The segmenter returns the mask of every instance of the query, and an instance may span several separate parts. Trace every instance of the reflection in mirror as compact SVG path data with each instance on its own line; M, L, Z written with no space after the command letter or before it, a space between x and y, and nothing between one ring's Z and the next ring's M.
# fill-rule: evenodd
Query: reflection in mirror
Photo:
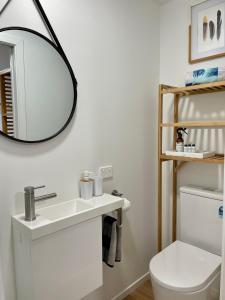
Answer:
M28 142L34 142L46 140L56 135L63 130L70 120L74 111L76 102L73 77L66 63L55 47L47 40L41 36L27 30L12 29L14 30L5 30L0 32L0 131L9 137Z

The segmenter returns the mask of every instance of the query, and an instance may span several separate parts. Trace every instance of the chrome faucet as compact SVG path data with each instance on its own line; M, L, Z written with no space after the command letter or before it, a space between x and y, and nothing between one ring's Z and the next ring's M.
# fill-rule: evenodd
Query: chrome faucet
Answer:
M36 189L44 188L45 186L43 185L41 186L36 187L30 186L28 186L24 188L24 192L25 208L25 220L28 221L32 221L36 219L35 206L35 201L39 201L48 199L52 198L57 197L57 194L55 193L47 194L42 196L36 197L35 198L34 191Z

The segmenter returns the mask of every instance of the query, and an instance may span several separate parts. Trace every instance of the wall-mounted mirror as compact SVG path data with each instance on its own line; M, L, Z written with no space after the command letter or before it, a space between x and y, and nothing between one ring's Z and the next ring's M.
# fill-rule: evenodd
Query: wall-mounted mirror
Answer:
M0 30L0 133L12 139L30 143L38 142L48 140L59 134L68 124L73 116L76 104L76 81L72 69L64 55L60 51L50 40L38 33L25 28L12 27Z

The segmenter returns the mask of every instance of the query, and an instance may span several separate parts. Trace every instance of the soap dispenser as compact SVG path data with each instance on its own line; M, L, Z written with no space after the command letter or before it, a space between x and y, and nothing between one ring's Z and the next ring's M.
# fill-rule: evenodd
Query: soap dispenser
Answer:
M92 178L91 177L91 172L85 170L81 176L80 181L80 197L83 199L87 200L92 198L93 197L94 187L94 182Z

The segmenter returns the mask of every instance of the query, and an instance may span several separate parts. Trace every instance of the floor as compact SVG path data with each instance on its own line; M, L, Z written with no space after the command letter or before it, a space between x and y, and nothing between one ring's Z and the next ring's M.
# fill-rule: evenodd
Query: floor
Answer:
M154 300L151 284L150 280L148 280L143 284L131 294L122 300Z

